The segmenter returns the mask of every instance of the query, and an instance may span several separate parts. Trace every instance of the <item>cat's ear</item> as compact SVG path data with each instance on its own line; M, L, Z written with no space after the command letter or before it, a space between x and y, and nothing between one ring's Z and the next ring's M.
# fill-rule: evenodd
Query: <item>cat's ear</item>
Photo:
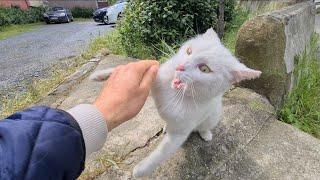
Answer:
M231 71L232 76L231 81L232 84L238 83L244 80L248 80L258 78L261 74L262 72L257 70L251 69L247 67L243 64L239 63L241 64L235 68L234 67Z
M214 28L211 28L207 30L204 34L205 37L209 39L215 39L220 41L220 40L217 34L213 29Z

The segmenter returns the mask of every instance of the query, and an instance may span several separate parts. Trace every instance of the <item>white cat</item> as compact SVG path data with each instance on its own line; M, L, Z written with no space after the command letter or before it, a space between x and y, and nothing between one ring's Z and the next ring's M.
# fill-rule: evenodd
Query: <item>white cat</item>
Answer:
M162 141L154 151L147 157L135 166L133 172L134 178L151 174L155 168L170 157L186 140L192 131L197 131L204 140L208 141L212 140L212 135L211 130L217 125L221 118L222 112L222 97L225 92L230 89L231 85L246 79L251 79L259 77L262 72L248 68L237 60L230 52L230 51L223 46L214 30L211 28L205 33L187 41L171 59L160 66L157 77L151 91L160 116L166 121L166 133ZM106 79L113 70L104 70L91 75L91 79L100 81Z

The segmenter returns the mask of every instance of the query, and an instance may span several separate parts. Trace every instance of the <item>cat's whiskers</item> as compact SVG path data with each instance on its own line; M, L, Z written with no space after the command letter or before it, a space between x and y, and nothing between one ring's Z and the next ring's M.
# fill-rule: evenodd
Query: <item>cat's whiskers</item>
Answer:
M199 108L197 102L196 104L195 95L196 91L195 93L194 83L193 82L190 84L191 88L191 92L194 103L196 107L197 110Z
M172 106L169 106L176 102L177 100L177 99L180 95L181 93L182 95L182 90L180 90L176 92L172 99L168 102L164 108L160 107L161 110L158 112L161 113L166 110L170 107Z
M177 100L176 101L176 102L173 107L173 108L177 108L174 110L177 110L177 112L181 112L180 111L182 108L181 104L183 103L180 103L183 98L184 94L185 87L184 89L180 89L179 92L181 92ZM177 113L178 116L176 116L180 118L181 117L181 113Z
M178 99L175 104L174 107L176 107L180 104L179 103L183 97L184 95L183 90L182 89L178 90L181 92L178 98Z
M185 95L186 90L188 86L188 84L189 83L185 82L185 85L183 89L182 97L180 99L182 100L179 100L179 101L178 105L179 103L178 108L179 108L178 111L180 112L184 112L180 110L184 109L183 108L183 106L182 106ZM179 115L179 117L183 114L181 113L177 114Z
M187 78L190 82L190 88L191 94L193 98L195 105L198 107L195 101L195 94L196 92L194 86L194 82L192 78L188 76L185 76L185 78Z
M190 86L191 95L193 99L195 105L198 110L198 104L197 104L195 99L196 93L194 85L194 82L192 78L188 76L185 76L183 77L187 79L186 84L186 86L185 91L186 89L186 88ZM188 83L189 81L190 83L190 84Z

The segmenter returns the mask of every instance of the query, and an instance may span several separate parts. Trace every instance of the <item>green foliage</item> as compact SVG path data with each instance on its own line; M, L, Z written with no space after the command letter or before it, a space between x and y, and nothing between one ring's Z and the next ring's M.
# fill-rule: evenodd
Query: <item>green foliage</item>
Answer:
M42 16L46 9L43 7L34 7L24 11L17 7L7 8L1 8L0 6L0 27L5 25L18 24L22 24L33 23L37 22L42 21Z
M249 11L248 11L241 9L237 9L235 12L234 18L229 22L227 22L226 27L227 29L222 40L225 46L234 53L235 53L235 45L238 31L244 22L249 19L249 15L250 17Z
M119 36L119 32L116 28L114 31L108 32L104 35L100 36L95 39L90 43L89 47L82 55L83 58L88 59L92 58L98 51L104 48L106 48L110 50L113 54L124 55L125 55L125 53L122 47Z
M136 1L130 1L127 6L126 15L120 27L121 41L123 44L124 48L128 55L137 57L136 53L140 51L140 48L147 47L143 49L146 55L149 53L158 56L158 51L153 47L158 45L161 41L164 41L170 45L176 45L197 34L205 32L205 30L211 27L215 27L217 21L218 5L218 0L210 0L206 1L198 0L187 0L182 2L178 0L160 1L134 0ZM225 19L227 22L232 20L234 13L234 6L235 4L234 0L226 0Z
M74 18L91 18L94 11L94 9L90 8L74 7L76 8L71 9L72 14Z
M318 138L320 138L320 67L320 60L318 56L318 49L319 35L314 34L311 40L310 45L297 59L296 66L294 72L295 78L295 86L289 94L286 99L283 107L279 113L281 120L294 126L304 131L309 133Z

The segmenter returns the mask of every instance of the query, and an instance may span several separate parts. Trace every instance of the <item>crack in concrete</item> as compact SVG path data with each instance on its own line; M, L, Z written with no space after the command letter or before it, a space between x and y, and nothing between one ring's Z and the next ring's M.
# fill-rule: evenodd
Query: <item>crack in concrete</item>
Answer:
M162 128L161 130L157 132L154 136L150 137L144 145L140 146L137 147L130 151L125 157L128 157L126 156L134 152L139 149L142 149L148 146L149 146L150 143L156 139L162 134L163 130Z

